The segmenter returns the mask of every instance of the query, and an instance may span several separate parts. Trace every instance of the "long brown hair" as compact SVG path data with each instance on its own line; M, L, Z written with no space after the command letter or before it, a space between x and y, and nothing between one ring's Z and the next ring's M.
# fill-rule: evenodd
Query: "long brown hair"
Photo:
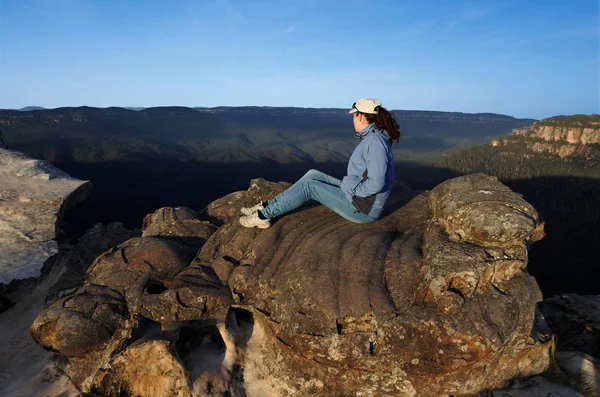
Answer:
M400 138L400 126L395 117L393 113L390 112L386 109L381 106L374 107L378 114L373 114L363 113L369 123L375 123L376 127L381 130L385 130L389 137L389 143L391 144L399 142Z

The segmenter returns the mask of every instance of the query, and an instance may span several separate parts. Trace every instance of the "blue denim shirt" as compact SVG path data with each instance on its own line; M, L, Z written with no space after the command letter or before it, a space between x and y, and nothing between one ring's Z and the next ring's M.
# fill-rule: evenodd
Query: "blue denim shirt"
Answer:
M343 179L340 187L350 202L354 196L361 197L367 197L375 194L375 201L368 215L373 218L379 218L389 195L395 178L394 160L389 138L385 131L377 129L374 124L370 124L355 136L361 140L350 157L347 169L347 174ZM369 175L363 181L363 174L366 169Z

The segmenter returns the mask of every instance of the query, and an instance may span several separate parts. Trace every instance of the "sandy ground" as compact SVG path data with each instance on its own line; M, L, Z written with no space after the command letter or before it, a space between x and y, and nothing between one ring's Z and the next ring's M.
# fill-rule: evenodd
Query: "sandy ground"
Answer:
M44 280L35 284L29 283L23 285L15 292L6 297L17 303L7 311L0 314L0 397L42 397L51 396L61 397L80 396L79 392L65 375L60 374L55 365L51 360L53 355L35 343L29 332L30 326L43 307L43 302L50 286L55 283L62 270L55 267Z

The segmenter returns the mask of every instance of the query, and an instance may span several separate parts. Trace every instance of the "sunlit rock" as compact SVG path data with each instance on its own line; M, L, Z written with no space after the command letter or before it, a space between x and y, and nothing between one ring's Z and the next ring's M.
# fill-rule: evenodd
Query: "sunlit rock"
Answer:
M158 236L133 239L102 254L89 269L80 291L68 299L74 303L66 308L60 300L41 313L31 330L39 342L69 357L66 372L83 391L150 396L166 395L327 396L419 396L466 395L507 386L511 379L539 374L548 368L550 339L537 325L544 323L534 309L542 295L534 279L527 274L527 247L540 224L535 209L495 179L480 174L450 180L430 193L407 192L404 188L393 193L387 215L372 224L351 224L323 206L311 206L281 217L268 230L246 229L237 223L239 207L272 197L285 187L257 179L247 192L236 192L209 205L200 215L222 225L205 241L198 252L162 232L178 222L197 218L193 212L164 209L147 218L149 227L167 218L166 228L159 227ZM77 314L82 327L94 327L95 313L106 306L113 322L99 332L89 331L89 350L84 353L82 339L71 345L60 334L57 318ZM90 304L87 289L101 285L122 297L116 306L94 301ZM176 227L179 237L191 229Z
M0 148L0 284L31 277L38 277L45 261L59 251L55 239L64 215L70 209L88 197L91 189L91 183L72 178L45 161L31 159L17 152Z

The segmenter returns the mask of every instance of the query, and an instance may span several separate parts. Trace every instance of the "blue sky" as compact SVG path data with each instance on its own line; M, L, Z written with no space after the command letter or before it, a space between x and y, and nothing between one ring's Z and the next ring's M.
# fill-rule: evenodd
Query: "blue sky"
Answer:
M349 107L357 97L379 97L386 108L501 113L517 117L542 118L560 114L600 113L599 57L600 43L598 0L418 0L404 1L382 0L197 0L193 1L59 0L0 0L0 108L18 108L32 104L47 107L72 106L236 106L243 105L321 107Z

